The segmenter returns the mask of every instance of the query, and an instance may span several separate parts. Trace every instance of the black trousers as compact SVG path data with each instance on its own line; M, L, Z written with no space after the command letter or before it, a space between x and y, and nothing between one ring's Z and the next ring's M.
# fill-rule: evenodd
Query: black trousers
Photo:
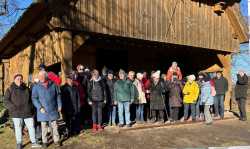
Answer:
M156 121L163 120L164 122L164 110L151 110L152 115L152 119Z
M246 113L246 98L237 98L236 101L237 99L238 106L240 113L240 118L242 119L246 119L247 118Z
M171 107L170 112L170 116L172 120L177 121L179 118L179 107Z
M69 116L66 116L66 123L68 128L71 135L80 133L81 128L80 127L80 113L77 114Z
M92 118L93 124L97 124L100 125L102 124L102 114L103 102L92 102Z

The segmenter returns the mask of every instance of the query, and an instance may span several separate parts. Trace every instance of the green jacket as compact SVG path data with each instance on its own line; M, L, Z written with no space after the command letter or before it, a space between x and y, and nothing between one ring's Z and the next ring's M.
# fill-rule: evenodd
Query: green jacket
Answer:
M114 86L114 100L120 102L131 102L131 104L134 100L135 95L134 91L134 89L135 91L134 86L132 82L128 80L120 80L116 81L116 82Z

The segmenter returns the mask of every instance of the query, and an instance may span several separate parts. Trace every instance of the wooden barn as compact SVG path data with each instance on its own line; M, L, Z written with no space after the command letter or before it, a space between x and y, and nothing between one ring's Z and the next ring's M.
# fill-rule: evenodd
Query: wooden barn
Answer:
M38 68L39 64L44 63L51 70L57 72L62 71L62 78L78 64L86 65L92 68L96 68L101 69L104 65L115 70L122 68L126 70L146 70L159 69L165 72L170 65L172 61L177 61L183 71L184 75L186 75L206 69L215 64L223 68L224 75L230 80L231 58L231 54L239 51L239 44L248 41L247 28L240 13L239 5L239 1L235 0L227 0L226 2L218 0L50 0L48 1L38 0L33 2L7 34L0 40L1 77L1 86L2 92L6 89L12 80L14 74L18 72L23 74L24 78L27 82ZM228 102L230 98L230 90L227 97Z

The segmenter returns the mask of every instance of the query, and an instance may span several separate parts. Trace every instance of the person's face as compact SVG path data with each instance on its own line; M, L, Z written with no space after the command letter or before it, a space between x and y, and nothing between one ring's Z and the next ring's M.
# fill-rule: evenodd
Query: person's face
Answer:
M38 78L40 82L44 83L46 81L46 77L45 74L39 74Z
M84 71L84 67L83 66L79 66L81 67L78 67L77 71L80 73Z
M137 76L137 79L141 81L143 79L143 75L139 75L141 76Z
M160 78L154 77L153 76L153 81L157 82L159 79Z
M177 64L175 63L173 63L172 66L173 68L177 68Z
M114 76L112 75L114 74L108 74L108 76L107 76L109 80L112 80Z
M240 71L239 74L241 77L244 76L244 72L242 71Z
M222 74L220 73L218 73L216 74L217 78L221 78Z
M125 79L125 75L121 73L120 72L119 77L122 81L123 80Z
M143 74L143 78L147 78L147 72L144 72Z
M17 76L14 81L14 83L18 86L20 86L23 82L23 78L21 76Z
M129 80L134 80L135 76L135 74L131 73L128 75Z
M67 84L72 85L73 84L73 80L69 78L66 79Z

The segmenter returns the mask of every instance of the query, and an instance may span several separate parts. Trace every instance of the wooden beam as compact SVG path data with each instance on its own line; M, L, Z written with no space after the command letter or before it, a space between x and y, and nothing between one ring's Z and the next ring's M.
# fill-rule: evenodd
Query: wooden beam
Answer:
M237 17L233 9L229 6L225 9L225 12L230 22L235 34L238 36L240 42L242 43L248 41L248 39L247 34L245 34L242 27L240 23L239 24L240 20Z
M72 70L72 61L73 51L72 47L73 49L72 38L72 33L68 31L65 31L61 32L60 38L60 42L61 58L61 62L62 78L62 83L65 83L66 77L66 75L70 73Z

